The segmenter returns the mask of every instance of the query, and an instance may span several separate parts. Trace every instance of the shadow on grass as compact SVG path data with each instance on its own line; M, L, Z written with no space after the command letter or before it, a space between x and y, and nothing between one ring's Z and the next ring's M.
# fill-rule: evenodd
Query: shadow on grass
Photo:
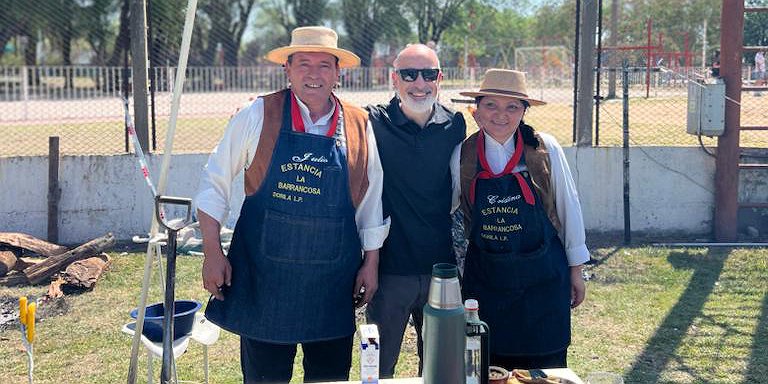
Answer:
M723 269L725 261L730 253L729 249L710 248L706 256L695 255L685 252L672 252L668 258L675 269L690 269L694 271L686 289L657 330L625 376L627 383L656 383L660 381L660 376L669 362L674 359L674 352L686 336L686 332L698 317L702 316L704 306L713 290ZM696 372L688 372L693 376L696 383L707 383L706 378L698 377Z
M746 371L745 378L747 382L754 382L756 383L764 381L768 375L768 292L766 292L763 297L761 313L753 340L749 362Z

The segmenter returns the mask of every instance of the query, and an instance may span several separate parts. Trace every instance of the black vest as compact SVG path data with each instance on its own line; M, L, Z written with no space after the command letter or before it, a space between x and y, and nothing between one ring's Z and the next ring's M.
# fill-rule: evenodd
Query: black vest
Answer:
M379 272L385 274L404 275L431 274L432 265L439 262L456 263L452 247L451 226L451 201L452 195L450 159L455 147L465 139L466 128L463 116L438 104L435 113L423 129L405 117L400 109L398 98L393 98L389 105L369 106L369 119L372 123L384 172L383 203L384 217L392 217L390 232L381 250Z

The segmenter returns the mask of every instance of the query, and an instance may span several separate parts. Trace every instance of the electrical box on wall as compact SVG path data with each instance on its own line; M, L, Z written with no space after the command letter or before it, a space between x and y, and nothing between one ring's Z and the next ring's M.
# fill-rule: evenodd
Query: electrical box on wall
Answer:
M714 136L722 135L724 131L725 93L725 82L718 78L713 81L707 82L688 81L687 133L695 135Z

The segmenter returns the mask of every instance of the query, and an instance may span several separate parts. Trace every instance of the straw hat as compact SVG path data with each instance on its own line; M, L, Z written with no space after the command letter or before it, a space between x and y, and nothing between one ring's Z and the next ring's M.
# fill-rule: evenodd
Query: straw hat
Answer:
M331 54L339 58L339 68L348 68L360 66L360 58L350 51L338 48L338 36L336 32L329 28L317 26L295 28L292 32L290 45L277 48L267 53L266 58L270 61L279 64L285 64L289 55L299 52L321 52Z
M475 98L485 96L494 96L511 97L528 101L530 105L543 105L547 103L540 100L529 97L527 91L525 73L520 71L501 69L489 69L485 74L478 92L460 92L461 95Z

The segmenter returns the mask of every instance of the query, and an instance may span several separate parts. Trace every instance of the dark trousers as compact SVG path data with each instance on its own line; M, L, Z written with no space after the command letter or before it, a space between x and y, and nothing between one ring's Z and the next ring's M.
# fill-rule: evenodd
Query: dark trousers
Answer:
M263 342L241 337L241 366L244 378L244 383L287 383L291 380L294 360L298 344L276 344ZM301 343L304 356L303 360L304 382L341 381L347 381L349 377L353 340L353 335L347 337L325 341Z
M562 351L551 354L534 356L527 355L517 356L511 356L491 354L490 359L490 365L499 366L509 370L516 369L534 369L557 368L562 368L567 367L567 348Z
M372 323L378 325L381 343L380 348L380 378L393 378L400 351L404 333L410 316L412 317L417 335L417 344L419 360L419 374L421 376L423 351L422 331L423 317L423 308L427 300L431 275L419 275L405 276L381 274L379 278L379 288L367 307L366 315L368 323Z

